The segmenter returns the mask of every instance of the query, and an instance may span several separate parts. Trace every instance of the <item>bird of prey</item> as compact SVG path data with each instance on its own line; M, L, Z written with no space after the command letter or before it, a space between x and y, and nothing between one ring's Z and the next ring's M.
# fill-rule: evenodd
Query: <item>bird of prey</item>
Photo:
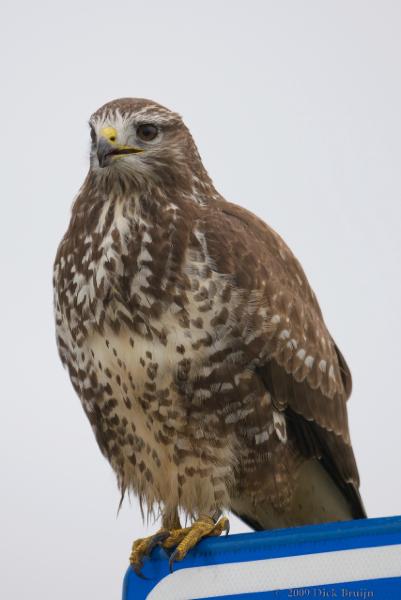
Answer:
M366 517L359 493L359 477L349 435L346 404L351 392L351 375L345 360L326 327L319 305L301 266L279 235L252 213L225 200L215 188L204 167L191 134L178 114L150 100L125 98L108 102L90 117L90 169L74 203L70 224L59 246L54 267L55 314L58 349L102 451L115 471L120 491L133 491L150 514L161 515L161 529L154 535L134 542L131 563L139 574L145 557L157 543L172 550L170 561L181 560L202 537L228 531L227 511L231 511L256 530ZM179 514L190 518L190 526L180 527Z

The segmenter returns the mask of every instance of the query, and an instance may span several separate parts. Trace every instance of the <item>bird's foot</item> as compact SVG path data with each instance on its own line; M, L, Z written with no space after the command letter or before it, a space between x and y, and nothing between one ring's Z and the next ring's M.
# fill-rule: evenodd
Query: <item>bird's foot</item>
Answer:
M169 538L170 534L169 530L162 528L153 535L145 538L141 538L134 541L129 561L136 574L141 577L145 578L141 571L144 557L148 557L156 546L159 545Z
M136 574L144 579L144 576L141 571L143 564L143 559L149 556L154 548L159 545L168 550L174 549L169 560L170 571L172 571L174 562L182 560L193 547L202 539L209 536L219 536L224 532L229 533L229 521L227 517L221 517L217 522L211 517L206 515L202 515L189 527L181 528L161 529L153 535L148 537L136 540L133 544L130 559L130 563Z
M229 521L227 517L221 517L217 522L211 517L206 515L202 515L189 527L171 531L169 536L160 544L166 549L175 548L169 559L169 566L172 573L174 561L181 561L194 546L202 539L209 536L219 536L224 532L229 533Z

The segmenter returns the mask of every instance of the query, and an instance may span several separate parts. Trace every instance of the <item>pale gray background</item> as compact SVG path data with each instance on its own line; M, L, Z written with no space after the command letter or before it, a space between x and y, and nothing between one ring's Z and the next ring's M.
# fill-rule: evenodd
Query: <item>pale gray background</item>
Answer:
M6 599L117 600L132 540L156 526L143 527L136 501L126 503L116 520L119 497L111 469L100 454L85 416L55 352L52 306L51 271L56 248L68 222L71 203L87 171L88 117L100 104L119 96L150 97L180 112L191 129L210 174L225 197L256 212L280 232L301 261L321 303L327 323L350 364L354 378L354 392L349 406L352 437L362 476L362 491L370 516L401 513L400 449L400 396L399 392L401 323L400 250L401 201L400 160L401 127L400 110L401 4L397 1L282 1L75 1L10 2L3 4L1 19L1 227L1 426L0 597ZM246 528L233 519L234 533Z

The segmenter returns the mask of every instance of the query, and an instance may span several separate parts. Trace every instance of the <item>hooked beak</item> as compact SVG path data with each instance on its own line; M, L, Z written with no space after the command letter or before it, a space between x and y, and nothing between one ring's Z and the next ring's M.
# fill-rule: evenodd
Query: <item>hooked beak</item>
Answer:
M100 167L105 167L109 165L113 159L129 154L133 154L142 152L143 150L139 148L131 146L126 146L113 143L104 137L100 137L97 146L97 155Z

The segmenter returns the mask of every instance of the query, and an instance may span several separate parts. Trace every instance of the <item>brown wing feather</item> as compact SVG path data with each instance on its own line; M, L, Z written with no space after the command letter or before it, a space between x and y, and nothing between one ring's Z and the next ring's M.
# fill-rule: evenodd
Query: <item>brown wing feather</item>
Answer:
M220 271L232 274L238 287L263 291L263 302L268 314L268 327L266 331L267 348L265 364L260 368L260 373L278 409L286 412L292 432L296 439L300 450L306 456L318 458L351 502L355 517L366 516L358 492L359 476L350 440L346 404L352 388L351 374L344 358L334 342L324 322L320 308L301 266L281 238L270 228L251 213L235 205L224 202L217 202L211 220L207 223L208 245L212 258Z
M261 370L261 375L267 388L271 390L274 403L276 391L285 389L288 395L285 409L289 433L296 440L299 451L307 458L316 458L321 462L332 478L348 499L354 518L361 518L367 516L358 490L359 486L359 476L353 450L347 434L347 441L343 435L335 433L334 428L330 430L326 427L319 425L314 414L326 411L325 420L327 424L343 421L342 427L348 431L346 411L344 410L341 419L332 411L335 406L318 391L308 389L307 383L297 383L281 368L271 363ZM279 405L283 411L283 402ZM328 401L324 409L322 407ZM323 422L322 417L318 421Z

